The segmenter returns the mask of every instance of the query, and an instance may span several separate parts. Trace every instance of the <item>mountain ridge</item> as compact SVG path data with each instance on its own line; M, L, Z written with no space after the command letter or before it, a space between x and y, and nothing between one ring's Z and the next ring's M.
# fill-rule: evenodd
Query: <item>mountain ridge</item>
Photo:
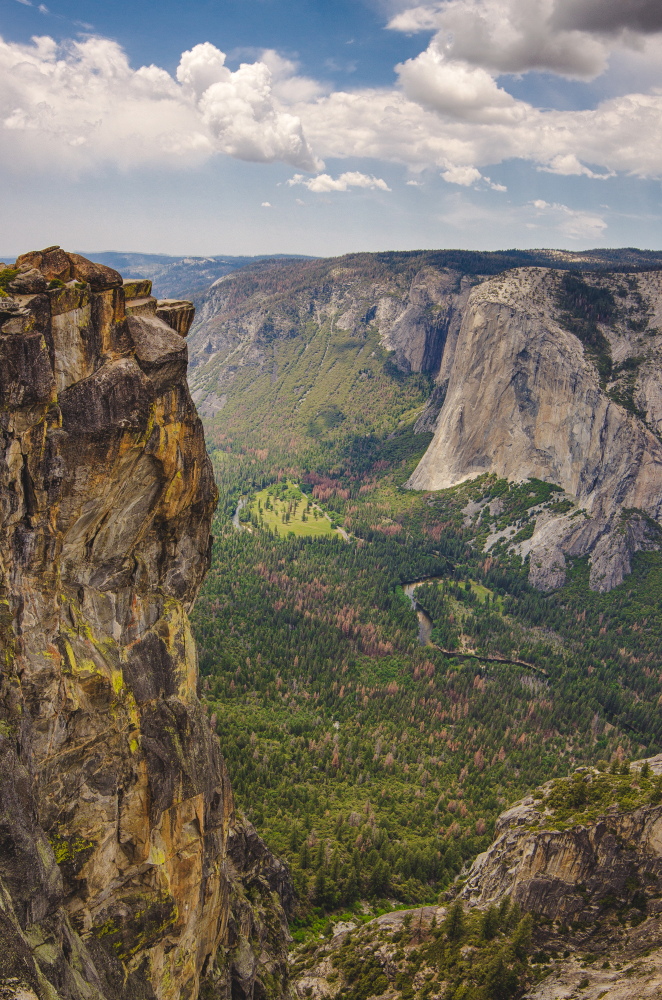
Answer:
M656 547L660 510L656 498L661 474L658 413L661 397L658 332L662 325L662 289L651 256L627 250L573 255L557 251L486 254L449 251L364 255L254 266L215 281L201 303L192 333L190 378L193 394L214 440L216 426L256 448L303 453L319 440L393 431L410 419L416 433L431 432L436 436L408 485L419 490L438 490L490 471L516 482L531 476L553 481L575 499L576 506L563 523L542 517L533 540L515 551L531 562L531 579L544 590L563 585L565 560L589 554L593 561L592 586L610 590L628 573L634 551ZM615 258L630 263L645 256L648 265L638 272L604 270ZM488 310L501 310L498 331L474 318ZM528 330L506 355L502 333ZM489 400L498 398L501 411L479 416ZM280 413L280 431L270 426L267 410ZM583 272L589 258L601 265ZM500 350L500 368L490 362ZM552 419L566 420L552 430ZM557 401L549 388L555 379Z

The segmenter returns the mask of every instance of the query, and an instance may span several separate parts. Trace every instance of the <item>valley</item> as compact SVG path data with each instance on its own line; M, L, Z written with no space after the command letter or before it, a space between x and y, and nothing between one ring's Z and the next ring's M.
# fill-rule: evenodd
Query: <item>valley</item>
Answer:
M199 318L191 333L191 382L204 419L207 445L185 381L190 302L152 297L149 279L125 280L109 267L51 247L0 271L3 417L2 544L0 780L0 880L8 949L0 973L7 1000L106 1000L226 996L232 1000L538 1000L654 997L662 978L660 893L662 548L659 518L660 271L582 270L586 259L433 253L250 263L201 292Z
M564 558L564 585L541 585L534 566L538 533L592 523L591 501L566 480L540 475L539 466L513 479L496 467L432 489L417 480L441 420L453 377L443 349L460 336L462 316L434 303L435 277L412 269L402 277L342 273L306 286L313 262L297 270L295 294L271 289L290 281L288 268L259 271L244 293L245 275L217 293L229 294L226 318L201 320L193 333L192 382L204 419L221 494L212 567L193 616L205 689L240 804L293 873L298 899L293 927L299 996L373 997L385 973L390 997L440 996L437 973L415 977L381 960L361 988L349 985L341 958L328 964L314 944L321 933L333 949L355 933L332 928L365 927L372 946L387 947L392 928L414 952L431 947L449 914L444 893L492 838L499 812L534 787L577 768L658 753L662 745L656 705L662 689L656 668L662 560L656 551L629 551L630 574L603 591L593 583L592 557L576 543ZM453 966L458 997L517 996L550 973L549 965L515 967L508 951L509 993L485 993L480 970ZM311 502L320 503L348 536L347 544L312 535ZM402 296L406 336L374 290L374 280L391 282L390 301ZM253 531L239 534L228 524L239 494L251 497L242 515ZM485 970L509 945L517 920L485 954ZM483 947L479 930L466 932L469 949ZM425 906L403 924L399 908ZM411 926L419 918L428 929L411 938ZM469 290L481 282L469 268Z

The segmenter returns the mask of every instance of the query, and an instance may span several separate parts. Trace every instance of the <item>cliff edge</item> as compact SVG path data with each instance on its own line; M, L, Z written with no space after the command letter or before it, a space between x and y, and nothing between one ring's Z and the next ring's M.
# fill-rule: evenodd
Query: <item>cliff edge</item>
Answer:
M0 920L4 942L0 960L3 995L44 1000L113 1000L126 997L194 1000L201 994L245 1000L285 994L287 931L284 909L292 897L288 873L235 811L227 772L197 693L197 660L187 615L207 568L216 491L202 431L186 382L186 335L194 314L190 302L156 302L148 280L123 281L118 272L52 246L0 269Z

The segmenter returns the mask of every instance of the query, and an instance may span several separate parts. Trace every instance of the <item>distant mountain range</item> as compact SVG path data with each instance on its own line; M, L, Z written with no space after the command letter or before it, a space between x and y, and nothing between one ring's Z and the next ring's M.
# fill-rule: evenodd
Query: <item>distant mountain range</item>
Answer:
M619 248L576 251L545 249L480 252L457 250L390 251L371 255L387 265L389 261L399 268L407 259L429 266L451 268L466 273L489 274L520 266L542 266L565 269L635 269L662 266L662 251L650 251L633 248ZM316 259L304 255L286 254L243 256L214 255L210 256L185 256L113 251L96 252L80 251L85 257L114 268L125 276L151 278L154 294L160 297L189 297L199 304L200 298L214 282L228 274L248 267ZM16 258L16 253L0 255L0 260L10 262ZM351 254L350 258L361 258L362 254Z
M206 257L189 256L179 257L165 255L110 251L98 253L84 253L89 258L114 268L124 275L146 277L152 280L154 294L160 297L186 297L194 300L219 278L250 265L272 260L276 262L291 259L292 255L227 256L223 255Z

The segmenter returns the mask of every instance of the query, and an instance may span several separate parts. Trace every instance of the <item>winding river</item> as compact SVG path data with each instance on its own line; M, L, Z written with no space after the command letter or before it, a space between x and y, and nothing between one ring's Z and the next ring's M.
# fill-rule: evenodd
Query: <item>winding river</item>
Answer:
M425 584L441 582L444 578L437 576L410 582L403 585L403 591L410 601L417 615L419 624L418 641L421 646L431 646L448 656L462 658L478 660L484 662L510 664L525 667L543 675L547 677L547 671L541 667L520 659L502 656L496 653L488 654L457 650L447 650L431 642L431 635L433 627L433 621L427 613L418 603L415 598L415 590Z
M427 646L431 644L431 635L433 627L433 621L427 613L418 603L415 598L415 590L419 587L426 584L440 582L444 577L435 576L403 584L403 590L405 594L411 602L413 608L416 612L418 618L419 626L418 641L421 646Z
M233 515L232 519L232 523L234 527L238 530L242 530L243 526L240 522L239 516L241 511L249 502L249 498L240 498L236 509Z

